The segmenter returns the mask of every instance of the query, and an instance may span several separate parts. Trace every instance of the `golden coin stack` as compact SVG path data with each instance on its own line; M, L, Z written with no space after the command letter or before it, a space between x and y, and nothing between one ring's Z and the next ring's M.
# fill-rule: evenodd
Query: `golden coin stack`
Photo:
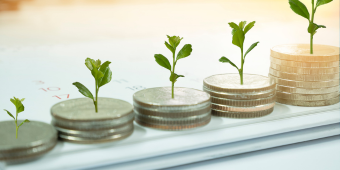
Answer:
M277 83L277 102L285 104L301 106L322 106L331 105L339 102L339 48L337 47L322 45L314 45L314 54L309 54L310 47L306 44L298 44L296 45L282 45L276 46L271 49L271 62L269 74Z
M212 105L212 115L217 116L235 118L252 118L264 116L269 114L273 111L275 103L275 82L268 77L257 75L248 74L244 74L244 83L242 86L240 83L240 78L239 74L221 74L219 75L215 75L205 78L203 82L203 90L211 95Z

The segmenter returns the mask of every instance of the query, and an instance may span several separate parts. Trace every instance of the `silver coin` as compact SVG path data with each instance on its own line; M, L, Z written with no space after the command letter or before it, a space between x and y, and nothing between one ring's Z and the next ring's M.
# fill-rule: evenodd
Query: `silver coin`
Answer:
M134 131L130 131L126 133L124 133L111 135L104 138L96 139L80 137L67 135L61 134L59 136L60 139L66 141L74 143L85 144L94 144L99 143L110 142L124 139L130 136L133 132Z
M240 78L239 74L218 74L220 75L215 75L205 78L203 81L205 87L213 91L228 93L243 93L241 94L252 93L261 92L274 89L275 87L275 81L268 77L262 76L260 75L244 74L243 81L244 81L242 86L240 83Z
M212 103L217 104L229 106L242 107L251 107L256 106L263 105L275 102L275 95L270 96L265 98L254 99L248 100L241 100L229 99L214 97L213 96L211 97L212 101Z
M211 97L216 97L230 99L242 100L246 100L257 99L264 98L275 95L275 89L268 90L266 91L251 93L244 93L246 94L238 93L229 93L214 91L210 89L206 88L208 87L203 86L203 90L211 95Z
M224 111L220 110L212 109L212 115L221 117L236 118L244 119L249 118L255 118L265 116L273 112L274 108L275 107L271 107L271 108L264 110L248 112L242 112L228 111Z
M65 101L55 104L51 109L51 114L53 118L53 122L58 126L73 129L100 129L116 127L123 125L133 120L133 106L127 102L122 100L110 98L98 98L98 113L95 112L94 105L92 100L87 98L79 98Z
M290 93L307 94L324 94L328 93L337 92L339 91L339 86L330 87L318 88L305 88L291 87L287 86L277 85L276 89L279 91Z
M32 121L23 125L19 128L18 134L18 138L16 139L15 125L14 121L5 121L0 123L0 135L2 140L0 140L0 160L13 159L24 157L29 157L33 155L38 156L44 153L45 148L50 149L54 146L57 139L57 132L54 127L48 124L42 122ZM20 123L24 120L18 120L18 123ZM48 147L52 142L53 146Z
M250 107L241 107L229 106L218 104L212 103L212 109L215 110L227 111L236 112L252 112L266 110L271 108L274 107L275 103L275 102L273 103L262 105Z
M328 81L309 82L307 81L299 81L284 79L279 78L274 76L270 74L269 73L269 77L272 77L276 82L279 85L294 87L307 88L320 88L331 87L338 86L339 84L339 79L336 79Z

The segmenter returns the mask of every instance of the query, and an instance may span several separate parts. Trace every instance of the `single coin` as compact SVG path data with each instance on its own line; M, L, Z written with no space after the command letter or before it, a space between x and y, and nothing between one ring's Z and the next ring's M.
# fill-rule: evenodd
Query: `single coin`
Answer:
M322 94L300 94L290 93L279 91L277 91L277 97L283 99L295 100L312 101L322 100L326 100L339 96L339 92L338 91L330 93Z
M331 74L317 75L312 75L296 74L283 72L276 70L272 68L270 68L269 73L274 76L277 77L284 79L300 81L329 81L337 79L339 79L339 73L335 74Z
M271 108L274 107L275 103L265 104L267 105L262 105L251 107L241 107L229 106L223 105L212 103L212 109L215 110L227 111L238 112L250 112L266 110Z
M240 84L240 78L239 74L218 74L220 75L215 75L208 77L203 80L204 86L205 87L213 91L216 91L226 93L241 93L243 94L248 93L252 93L261 92L274 89L275 87L275 81L270 79L271 78L259 75L245 74L243 76L243 85Z
M276 46L271 49L271 56L279 59L286 60L307 62L322 62L339 61L339 47L337 47L325 45L314 44L313 47L313 54L310 54L310 45L308 44L292 44L290 45L280 45Z
M335 104L339 102L339 96L337 96L337 97L326 100L310 101L297 100L293 100L277 98L277 100L276 101L283 104L293 105L300 106L312 107L321 106L326 106Z
M130 136L133 132L134 131L129 131L131 132L119 134L115 134L111 136L108 136L104 138L99 139L87 138L72 136L61 134L59 136L60 139L66 141L74 143L87 144L92 144L99 143L110 142L124 139Z
M339 73L339 67L323 68L306 68L290 67L276 64L272 63L271 63L270 67L278 71L289 73L298 74L312 75L335 74Z
M216 97L229 99L244 100L249 100L254 99L265 98L270 96L275 95L275 89L268 90L266 91L251 93L244 93L246 94L238 93L229 93L214 91L210 89L206 88L208 87L203 86L203 90L211 95L211 97Z
M271 108L264 110L249 112L241 112L225 111L213 109L212 111L212 115L221 117L236 118L255 118L265 116L273 112L274 108L273 106L272 108Z
M329 93L338 92L339 90L339 86L330 87L318 88L304 88L292 87L280 85L277 85L277 91L280 91L290 93L308 94L325 94Z
M213 96L211 97L212 101L212 103L224 105L230 106L243 107L249 107L263 105L275 102L275 95L270 96L265 98L254 99L248 100L241 100L229 99L214 97Z
M278 59L273 57L270 57L271 63L273 63L279 65L292 67L305 68L328 68L339 67L339 61L325 62L306 62L308 61L301 62L285 60Z
M57 140L57 132L54 127L48 124L41 122L33 121L24 124L19 128L18 133L18 138L16 138L16 130L14 121L5 121L0 123L0 134L1 138L0 143L0 160L16 159L17 158L35 156L39 156L46 151L46 147L50 143L52 143L54 148L55 143ZM24 120L18 120L18 123L20 123ZM47 148L47 149L51 149L51 146Z
M331 87L338 86L339 84L339 79L336 79L328 81L311 82L305 81L299 81L284 79L279 78L274 76L270 74L269 73L269 77L273 78L279 86L280 85L293 87L310 88L318 88Z
M88 98L78 98L64 101L56 104L51 108L51 114L53 118L53 122L58 126L73 129L102 129L116 127L123 125L133 120L133 106L129 103L125 101L117 99L109 98L98 98L98 113L95 112L94 104L92 100Z

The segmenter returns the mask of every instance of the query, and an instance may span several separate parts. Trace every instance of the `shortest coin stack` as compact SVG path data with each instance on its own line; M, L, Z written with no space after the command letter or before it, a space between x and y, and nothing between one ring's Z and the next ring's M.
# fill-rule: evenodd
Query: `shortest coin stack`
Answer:
M14 163L25 162L38 157L46 153L54 148L57 143L57 132L54 127L48 124L42 122L32 121L21 126L18 131L18 138L16 138L16 130L14 121L5 121L0 123L0 161L12 162ZM18 123L20 123L24 120L18 120Z
M264 76L248 74L244 74L244 84L240 86L240 78L239 74L221 74L219 75L215 75L205 78L203 82L203 90L211 95L212 105L212 115L217 116L235 118L252 118L264 116L270 114L274 109L276 93L275 92L275 84L274 80Z
M151 88L143 90L137 92L133 95L134 105L136 116L136 122L140 125L158 129L169 130L181 130L193 128L198 127L205 125L209 123L211 119L211 108L210 95L205 92L199 90L187 88L177 87L174 90L174 98L171 97L171 87L158 87L156 88Z
M80 98L65 101L55 104L51 109L52 123L59 132L59 137L64 140L77 143L97 143L113 141L125 138L132 134L134 128L133 123L134 117L133 110L133 106L127 102L122 100L110 98L98 98L98 113L95 112L93 101L87 98Z

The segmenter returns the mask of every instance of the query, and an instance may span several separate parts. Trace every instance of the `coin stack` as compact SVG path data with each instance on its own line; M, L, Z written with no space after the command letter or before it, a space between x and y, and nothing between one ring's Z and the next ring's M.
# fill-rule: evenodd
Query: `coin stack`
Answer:
M48 124L42 122L32 121L28 123L23 124L18 131L18 138L16 138L16 127L14 121L4 121L0 123L0 161L11 162L15 163L24 162L34 159L46 153L54 148L57 143L57 132L54 127ZM24 120L18 120L18 123L20 123Z
M271 63L269 76L275 79L277 86L277 102L285 104L301 106L322 106L331 105L339 102L339 48L337 47L322 45L314 45L314 54L309 54L310 46L301 44L299 45L282 45L276 46L271 49Z
M233 118L252 118L264 116L269 114L273 111L275 103L275 82L271 79L264 76L248 74L244 74L243 77L244 84L240 86L240 78L239 74L218 74L220 75L215 75L205 78L203 82L203 90L211 95L212 105L212 115L217 116Z
M187 88L177 87L174 90L174 98L171 97L172 91L171 87L159 87L155 88L151 88L142 90L137 92L133 95L134 105L135 112L136 116L135 118L137 123L143 126L159 129L168 130L181 130L199 127L205 125L209 123L211 119L210 95L205 92L199 90Z
M134 127L133 123L134 117L133 110L133 106L127 102L122 100L110 98L98 98L98 113L95 112L93 101L87 98L80 98L65 101L55 104L51 109L52 123L59 132L59 137L64 140L77 143L96 143L107 142L126 138L132 134Z

